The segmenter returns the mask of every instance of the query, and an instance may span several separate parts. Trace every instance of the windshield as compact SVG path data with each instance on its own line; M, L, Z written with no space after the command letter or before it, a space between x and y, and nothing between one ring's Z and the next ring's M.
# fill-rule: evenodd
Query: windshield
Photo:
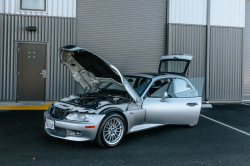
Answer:
M126 92L126 90L123 85L122 85L115 83L108 83L108 85L105 85L107 86L102 89L111 90L117 90Z
M125 76L124 78L126 79L135 90L139 96L141 96L150 83L151 81L151 79L143 77L131 76ZM115 90L127 92L124 86L116 83L109 83L105 85L102 85L103 88L101 89L111 90Z

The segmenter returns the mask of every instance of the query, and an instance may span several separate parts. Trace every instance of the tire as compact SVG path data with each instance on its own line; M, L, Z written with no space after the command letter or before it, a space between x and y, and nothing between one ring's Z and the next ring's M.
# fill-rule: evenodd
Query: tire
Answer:
M116 113L110 113L106 115L106 116L102 121L99 127L95 141L98 144L103 147L114 147L118 145L121 141L125 134L126 128L126 126L124 118L120 115Z

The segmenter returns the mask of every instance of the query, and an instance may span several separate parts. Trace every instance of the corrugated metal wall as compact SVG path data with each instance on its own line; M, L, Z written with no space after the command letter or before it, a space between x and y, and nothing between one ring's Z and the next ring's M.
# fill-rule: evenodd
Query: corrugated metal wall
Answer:
M18 14L33 15L55 16L66 17L76 17L76 0L46 0L46 11L40 11L24 10L20 10L20 0L0 0L0 13Z
M210 100L242 100L242 58L243 52L242 48L243 40L243 28L218 27L211 27L210 58Z
M206 25L207 9L207 0L169 0L169 23L185 24L189 24Z
M91 1L77 1L76 9L77 13L76 32L77 33L76 40L76 44L94 52L102 57L117 67L123 74L127 73L150 72L157 72L160 59L161 56L165 54L166 8L166 0L161 0L153 1L149 0L125 1L116 1L118 0L104 1L93 0Z
M205 78L206 64L206 26L192 25L173 24L169 24L169 38L167 44L168 50L168 54L190 54L194 55L194 57L190 65L189 70L188 77L191 78ZM203 86L203 93L202 94L204 99L205 92L204 94L204 84Z
M72 77L69 71L65 67L61 65L58 54L58 48L62 46L75 43L75 19L73 18L44 17L34 16L10 15L0 15L0 34L1 38L0 43L0 100L16 100L16 65L17 61L16 56L17 49L15 44L18 40L18 42L31 42L29 41L38 42L47 42L47 63L46 96L46 100L57 100L65 96L72 94L73 88L74 86ZM26 26L36 26L38 30L36 32L32 32L26 31Z
M211 6L210 24L213 26L219 26L238 27L244 27L245 25L245 0L211 0Z
M243 100L250 100L250 1L246 1L246 15L245 13L246 21L246 25L244 29L244 85L243 96Z
M243 28L221 27L211 27L210 56L210 100L242 100L242 60ZM191 25L177 24L169 24L169 36L167 44L168 50L168 54L193 54L194 58L191 63L188 78L205 78L206 74L206 26ZM205 96L205 84L203 87L203 100Z
M245 0L211 0L210 22L211 26L210 57L210 91L210 100L242 100L242 73L241 69L242 53L243 55L242 47L243 39L242 34L245 23ZM206 65L206 34L207 0L188 0L190 1L182 0L169 0L169 23L167 27L167 50L168 54L183 53L190 53L195 55L192 63L190 67L189 76L190 78L197 77L205 77ZM205 93L205 88L203 88L203 100ZM231 28L233 27L240 27L238 28ZM224 26L222 27L216 27L218 26ZM198 60L197 57L197 52L198 54ZM191 24L192 26L187 26Z

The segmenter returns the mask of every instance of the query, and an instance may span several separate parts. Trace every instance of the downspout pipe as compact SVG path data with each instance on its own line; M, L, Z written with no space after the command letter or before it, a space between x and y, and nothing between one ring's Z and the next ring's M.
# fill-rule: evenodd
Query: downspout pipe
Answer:
M210 93L209 95L210 88L210 63L209 65L210 61L210 8L211 0L207 0L207 30L206 37L207 41L206 42L206 88L205 92L206 91L205 95L206 103L210 103L209 102Z

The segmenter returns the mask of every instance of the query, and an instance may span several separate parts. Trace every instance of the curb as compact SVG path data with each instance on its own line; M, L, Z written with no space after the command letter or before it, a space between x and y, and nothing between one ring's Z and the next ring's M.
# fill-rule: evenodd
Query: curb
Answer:
M47 110L48 108L52 103L46 103L43 105L38 106L26 105L21 105L23 106L17 105L0 105L0 110Z

